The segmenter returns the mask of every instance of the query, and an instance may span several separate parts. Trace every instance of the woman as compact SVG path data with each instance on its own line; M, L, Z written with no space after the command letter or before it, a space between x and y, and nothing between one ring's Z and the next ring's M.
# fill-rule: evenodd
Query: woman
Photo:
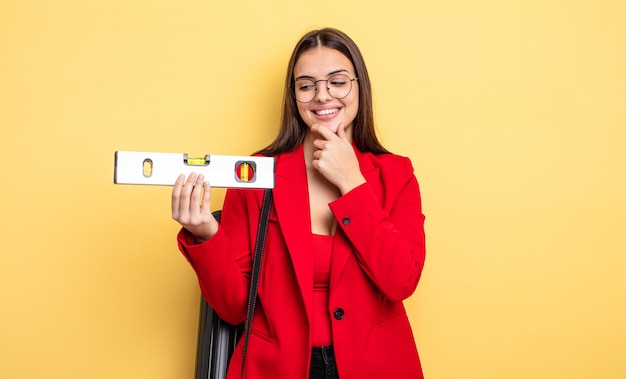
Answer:
M293 52L287 70L281 128L275 141L258 153L276 157L276 176L258 297L245 364L245 378L331 378L352 379L375 378L414 379L423 377L414 338L402 301L412 295L419 281L425 257L424 222L418 185L409 159L391 154L379 142L375 134L370 83L365 63L357 46L347 35L335 29L327 28L309 32L300 39ZM229 189L226 194L220 225L210 213L210 186L201 175L191 174L186 180L181 174L172 192L172 215L183 227L178 236L179 247L196 272L205 298L222 318L233 324L244 322L251 263L263 192L259 190ZM231 379L241 377L242 341L233 354L227 377Z

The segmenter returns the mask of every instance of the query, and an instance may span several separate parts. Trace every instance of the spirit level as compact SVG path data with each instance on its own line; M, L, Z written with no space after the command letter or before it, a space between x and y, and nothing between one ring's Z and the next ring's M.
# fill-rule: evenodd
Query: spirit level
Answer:
M191 158L186 154L149 152L115 151L114 184L168 185L173 185L180 174L187 176L191 173L203 174L212 187L233 188L274 188L274 157L218 155L207 155L202 158Z

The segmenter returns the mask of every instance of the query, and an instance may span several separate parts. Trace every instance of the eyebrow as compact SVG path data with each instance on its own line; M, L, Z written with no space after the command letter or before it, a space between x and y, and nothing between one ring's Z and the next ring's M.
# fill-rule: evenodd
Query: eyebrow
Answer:
M344 72L348 73L350 72L346 69L338 69L328 73L326 77L328 77L338 73ZM311 79L315 80L315 78L311 76L307 75L301 75L297 77L293 80L296 81L302 79Z

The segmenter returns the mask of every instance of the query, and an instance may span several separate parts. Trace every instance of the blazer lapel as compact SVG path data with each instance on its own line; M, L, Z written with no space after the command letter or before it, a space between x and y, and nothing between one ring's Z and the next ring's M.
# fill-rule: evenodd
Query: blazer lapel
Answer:
M276 184L273 191L276 213L280 223L282 231L293 265L306 310L310 318L312 314L313 274L313 250L310 220L309 202L306 169L302 144L295 151L283 154L277 159L276 172Z

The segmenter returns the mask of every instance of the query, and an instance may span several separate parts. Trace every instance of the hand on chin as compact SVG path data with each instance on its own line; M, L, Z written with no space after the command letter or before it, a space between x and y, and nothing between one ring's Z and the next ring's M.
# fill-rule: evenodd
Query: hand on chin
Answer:
M324 120L312 113L309 113L306 122L310 130L317 133L316 129L320 126L324 126L334 134L338 134L338 127L343 123L336 117L331 118L333 119L328 119Z

